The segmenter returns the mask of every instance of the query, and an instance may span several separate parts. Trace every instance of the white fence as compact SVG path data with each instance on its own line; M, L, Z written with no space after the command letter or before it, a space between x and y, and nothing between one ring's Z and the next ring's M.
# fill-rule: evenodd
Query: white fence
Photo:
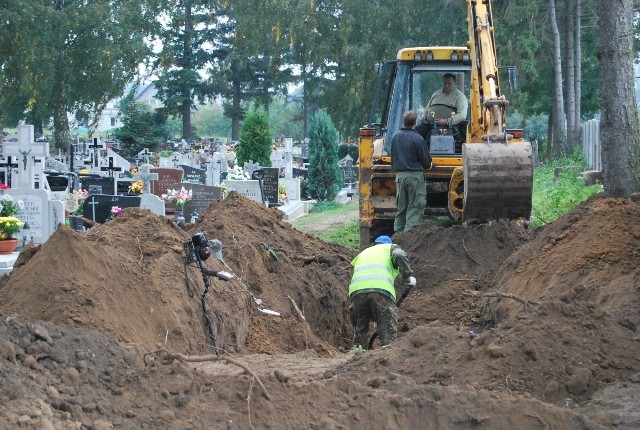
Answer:
M586 160L591 169L600 171L602 170L601 153L600 128L600 120L596 119L593 119L586 122L581 125L582 137L582 142L583 152Z

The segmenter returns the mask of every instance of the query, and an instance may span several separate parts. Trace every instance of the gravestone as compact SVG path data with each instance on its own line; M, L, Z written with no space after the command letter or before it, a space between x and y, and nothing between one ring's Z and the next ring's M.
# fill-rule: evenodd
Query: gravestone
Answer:
M183 212L186 218L189 219L194 210L201 216L206 210L210 203L220 200L222 197L222 188L217 186L212 186L190 183L175 184L176 189L183 187L187 190L191 190L192 194L192 199L187 202L184 207Z
M116 183L116 194L121 195L128 195L130 191L129 188L133 181L129 180L118 180Z
M140 199L140 208L149 210L153 213L159 216L165 216L165 202L158 197L152 194L144 193L139 195Z
M24 224L18 235L22 242L25 237L27 242L32 242L36 244L42 244L47 241L60 224L64 224L65 212L65 207L63 202L58 200L49 200L49 193L47 190L37 189L32 190L8 189L5 193L12 195L15 201L21 200L25 203L23 209L19 211L16 217L21 220Z
M206 184L207 174L206 170L196 168L185 165L178 166L183 169L183 182L198 184Z
M158 174L158 179L151 184L151 192L159 197L167 193L168 190L174 188L175 184L182 183L183 173L182 169L168 168L151 168L149 172Z
M302 178L307 179L308 175L308 171L307 169L293 168L293 177L296 178Z
M344 176L344 186L348 186L353 184L357 182L358 180L358 168L355 166L344 166L342 168Z
M159 175L156 173L152 173L151 170L154 166L147 164L143 164L138 170L136 174L132 175L134 180L141 180L143 183L143 193L151 193L151 183L158 180Z
M300 178L293 178L289 179L285 178L280 178L279 183L284 185L287 193L287 197L289 201L296 201L301 200L301 195Z
M36 163L40 161L49 154L48 142L34 142L34 125L19 125L17 142L5 142L2 146L2 152L5 157L11 156L16 157L18 162L17 173L17 178L12 178L12 188L31 189L36 188L36 178L42 172L42 168L38 169Z
M115 182L114 178L109 178L97 176L80 176L79 179L81 188L87 190L89 194L108 194L112 195L115 194Z
M279 192L278 187L279 183L280 169L278 168L264 168L264 177L262 181L262 187L263 197L265 201L268 201L270 206L274 206L279 204Z
M122 209L130 207L140 207L141 199L139 196L129 196L103 195L97 194L99 195L91 195L85 200L83 208L83 216L88 219L101 223L106 222L112 216L111 209L115 206L122 208Z
M100 171L104 172L108 172L108 176L111 178L114 177L114 172L120 172L124 169L123 168L115 165L115 161L113 156L109 156L108 159L108 163L106 166L102 166L100 167Z

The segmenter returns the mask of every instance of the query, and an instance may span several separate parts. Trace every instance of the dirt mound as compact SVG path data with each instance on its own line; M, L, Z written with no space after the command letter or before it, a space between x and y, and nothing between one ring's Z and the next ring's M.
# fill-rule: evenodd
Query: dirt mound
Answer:
M189 266L187 287L183 265L183 243L193 232L184 232L169 220L138 209L127 209L121 217L93 228L83 235L62 227L41 247L24 251L30 258L23 257L1 290L3 299L0 307L4 313L17 315L24 320L42 320L94 328L124 342L138 344L149 352L158 344L192 354L211 352L211 345L201 306L201 298L205 289L200 269ZM225 248L223 263L210 258L205 265L214 270L232 270L240 279L226 282L210 278L211 286L205 298L219 347L227 351L292 352L315 347L321 354L333 354L338 347L348 347L351 336L346 314L347 301L344 293L350 274L347 266L353 253L343 248L323 244L312 237L296 231L280 220L275 209L268 209L234 193L225 200L212 205L192 231L205 231L209 238L220 239ZM249 291L282 316L276 317L260 313ZM292 304L293 299L314 329L309 331ZM263 244L269 244L277 259L273 258Z
M636 428L640 426L639 307L640 206L636 202L595 197L551 225L535 233L509 221L445 228L429 220L393 238L408 252L419 284L400 308L400 338L387 347L363 353L340 353L350 347L352 332L347 319L347 290L354 252L319 241L284 224L279 213L234 194L214 204L185 233L168 220L137 209L127 209L124 216L81 235L62 227L42 247L26 247L11 275L0 279L0 427L55 428L336 428L525 428ZM192 364L163 363L157 345L182 354L212 353L200 301L205 286L199 269L188 268L189 296L182 263L183 241L200 230L224 244L224 261L207 260L207 268L231 270L239 279L227 282L215 280L205 298L219 346L249 366L264 384L272 399L267 401L254 377L238 367L220 362ZM282 315L277 317L259 312L254 297Z

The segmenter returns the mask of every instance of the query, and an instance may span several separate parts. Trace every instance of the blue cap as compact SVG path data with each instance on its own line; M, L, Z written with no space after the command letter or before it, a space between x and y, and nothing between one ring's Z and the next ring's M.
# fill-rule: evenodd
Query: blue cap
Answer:
M374 242L376 243L387 244L392 244L392 239L388 236L383 235L377 237Z

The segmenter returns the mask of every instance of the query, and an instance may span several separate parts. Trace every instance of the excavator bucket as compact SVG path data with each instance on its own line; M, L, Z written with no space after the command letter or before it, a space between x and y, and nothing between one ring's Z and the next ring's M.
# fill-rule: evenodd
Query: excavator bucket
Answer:
M529 142L498 142L494 143L471 143L463 145L464 187L465 191L464 204L462 216L463 221L475 220L484 221L505 218L510 219L523 218L528 219L531 213L532 201L533 168L532 161L532 148Z

